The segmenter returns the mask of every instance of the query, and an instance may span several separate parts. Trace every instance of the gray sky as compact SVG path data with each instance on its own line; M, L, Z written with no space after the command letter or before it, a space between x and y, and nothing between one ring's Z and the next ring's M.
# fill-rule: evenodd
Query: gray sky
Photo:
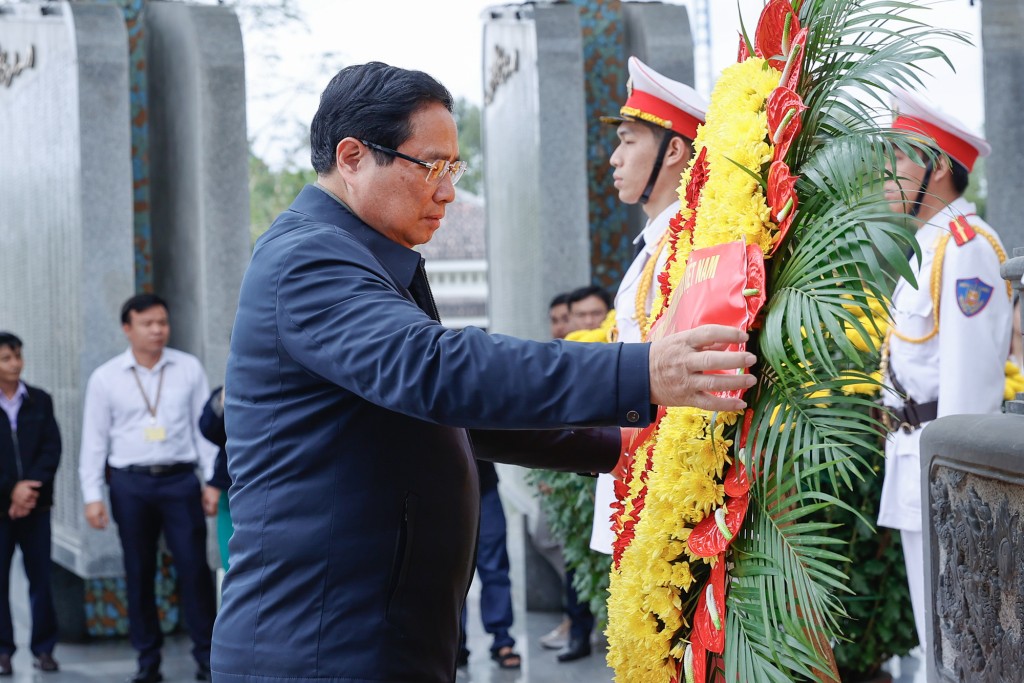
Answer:
M481 70L482 14L487 7L504 4L488 0L295 0L305 16L306 27L295 25L271 34L246 34L249 135L254 139L256 152L277 167L288 159L288 149L299 141L317 107L318 95L331 76L342 66L374 60L426 71L440 80L454 93L478 104L482 101ZM928 97L973 129L983 129L982 74L979 46L942 45L958 69L954 75L943 65L933 64L937 76L928 82ZM712 45L711 64L712 78L734 61L739 25L736 0L710 0ZM975 43L980 43L980 6L971 7L968 0L935 0L931 11L920 13L932 24L969 33ZM763 0L737 0L749 32L753 31ZM691 5L693 0L667 0L673 4ZM301 157L295 161L301 166L308 163ZM704 84L698 75L698 89Z

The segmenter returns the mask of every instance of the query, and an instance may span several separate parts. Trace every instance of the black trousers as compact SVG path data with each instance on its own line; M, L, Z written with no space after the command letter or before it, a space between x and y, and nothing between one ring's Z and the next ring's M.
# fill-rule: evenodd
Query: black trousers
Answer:
M10 587L10 573L15 546L21 546L25 570L29 583L29 592L32 620L30 647L33 654L52 653L57 641L58 629L51 585L51 533L50 508L43 510L35 510L26 517L11 521L4 509L0 515L0 653L13 654L16 648L9 601Z
M112 469L110 481L111 512L118 529L123 548L128 602L130 642L138 652L139 667L158 666L161 660L160 649L163 643L155 597L158 541L162 530L173 557L178 576L182 607L188 632L193 642L192 654L198 663L209 664L211 639L216 607L211 573L206 558L206 527L199 483L194 473L188 472L159 476Z
M595 620L587 601L581 601L573 584L574 570L567 570L565 584L565 593L566 603L564 611L570 619L570 636L571 640L589 641L594 625Z

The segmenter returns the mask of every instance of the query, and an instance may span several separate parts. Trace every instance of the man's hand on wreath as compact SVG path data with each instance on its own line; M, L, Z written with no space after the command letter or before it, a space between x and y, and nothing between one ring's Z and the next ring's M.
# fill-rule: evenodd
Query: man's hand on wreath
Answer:
M754 385L756 380L752 375L733 372L713 373L709 371L736 371L750 367L757 361L753 354L743 351L724 351L728 346L747 342L748 334L740 329L717 325L705 325L670 335L651 344L649 360L651 403L668 406L687 406L716 411L738 411L746 407L746 403L740 399L717 397L714 392L744 390Z

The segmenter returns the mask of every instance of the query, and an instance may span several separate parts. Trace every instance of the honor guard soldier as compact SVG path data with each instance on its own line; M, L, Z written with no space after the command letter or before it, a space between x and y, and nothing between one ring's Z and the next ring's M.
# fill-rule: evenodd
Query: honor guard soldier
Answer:
M635 257L623 278L614 300L619 342L645 342L654 295L658 290L657 278L665 266L669 251L667 247L669 222L679 209L678 189L681 177L693 154L693 143L698 127L704 123L707 103L692 87L667 78L632 55L628 61L629 76L627 99L617 116L601 117L602 122L617 125L618 145L610 158L615 188L621 201L630 205L640 203L647 218L646 226L634 240ZM611 555L614 538L610 520L614 500L613 479L610 474L600 474L597 484L591 546L595 550Z
M1000 276L1000 265L1007 256L996 232L976 214L975 206L963 197L975 161L991 152L985 140L967 130L964 125L905 91L896 92L894 129L906 131L922 147L916 158L895 150L895 166L885 184L886 197L894 211L908 215L915 229L921 257L911 256L911 267L918 284L917 289L901 277L892 296L892 328L882 350L883 376L894 392L883 392L883 402L891 413L886 449L885 473L878 523L901 531L915 622L922 648L926 646L924 578L925 566L922 551L920 438L923 426L942 415L1000 412L1003 392L1005 363L1010 334L1010 290Z

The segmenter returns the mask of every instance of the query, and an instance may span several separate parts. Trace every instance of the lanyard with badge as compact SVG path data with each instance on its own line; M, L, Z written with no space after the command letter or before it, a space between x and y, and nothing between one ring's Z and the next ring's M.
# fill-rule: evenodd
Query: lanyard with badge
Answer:
M150 416L150 425L144 428L144 440L148 442L162 442L166 440L166 428L157 424L157 411L161 396L163 382L166 365L161 367L155 401L151 404L135 367L131 368L132 373L146 406L148 412Z

